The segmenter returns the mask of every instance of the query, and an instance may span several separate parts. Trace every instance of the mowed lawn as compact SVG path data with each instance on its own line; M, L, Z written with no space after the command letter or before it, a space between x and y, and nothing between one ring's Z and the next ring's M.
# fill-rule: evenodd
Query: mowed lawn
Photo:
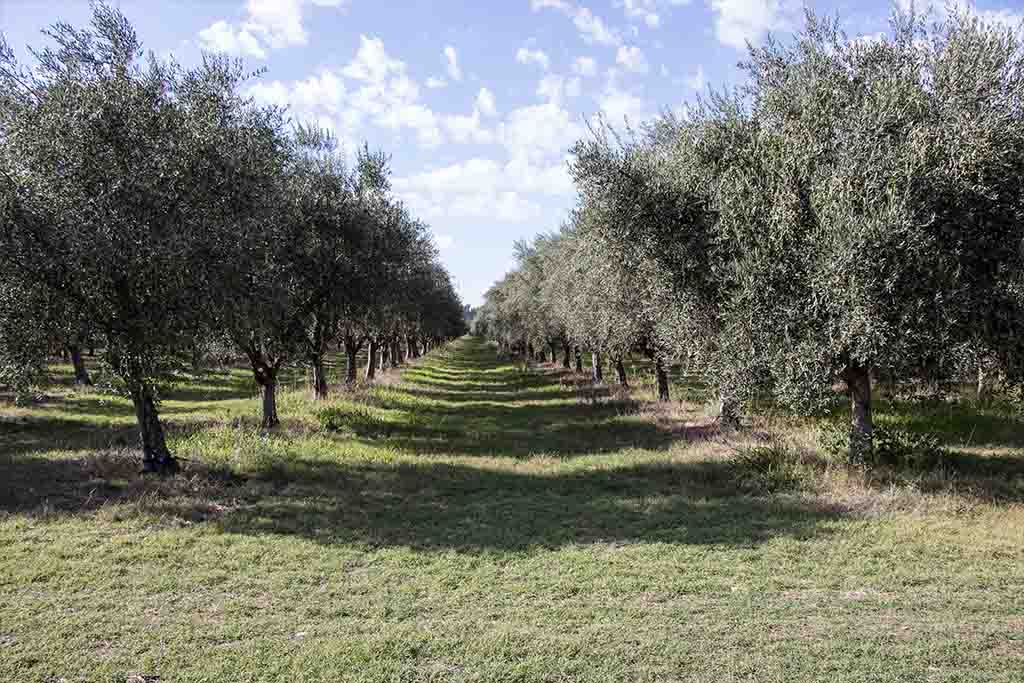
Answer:
M169 480L139 478L131 404L101 393L54 386L43 401L26 409L0 403L0 681L210 681L983 681L1024 682L1024 422L1010 414L928 416L963 458L963 470L924 474L863 474L813 456L813 427L780 417L757 419L737 435L718 434L696 404L663 409L613 390L593 390L552 367L523 372L476 339L466 337L379 384L316 405L299 389L281 396L282 429L268 435L257 430L258 404L245 372L222 373L169 393L162 405L172 448L186 460L184 474ZM757 443L782 443L807 453L787 478L768 470L753 478L734 453ZM914 424L915 414L885 414L880 419Z

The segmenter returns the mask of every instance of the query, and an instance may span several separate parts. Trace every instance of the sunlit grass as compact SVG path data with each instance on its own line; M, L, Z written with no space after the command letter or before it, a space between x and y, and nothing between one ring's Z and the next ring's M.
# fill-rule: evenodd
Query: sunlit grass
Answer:
M1000 486L968 469L950 472L858 472L817 453L815 422L755 414L738 434L717 434L699 402L659 407L612 390L564 381L561 370L543 367L524 374L477 340L464 339L404 371L404 381L335 392L327 402L312 402L299 380L280 397L281 429L261 432L255 389L241 369L191 383L163 397L170 443L187 467L176 479L140 478L129 404L120 399L58 383L39 406L2 408L0 444L0 681L126 681L136 674L166 681L1018 681L1024 666L1024 492L1019 464L1020 420L1011 413L881 406L881 420L940 433L966 459L980 446L998 454ZM768 446L780 448L781 475L771 461L737 461L735 450Z

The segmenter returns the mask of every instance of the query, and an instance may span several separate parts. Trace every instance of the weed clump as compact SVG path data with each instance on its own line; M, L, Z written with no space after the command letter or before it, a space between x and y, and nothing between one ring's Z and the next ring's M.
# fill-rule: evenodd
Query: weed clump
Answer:
M865 464L869 466L881 466L916 471L926 471L946 467L952 463L952 454L942 446L939 438L933 433L921 433L886 425L877 425L874 430L874 447L870 459ZM845 427L837 424L830 424L820 430L819 441L824 451L836 458L845 457L849 435Z
M812 458L780 443L772 443L764 445L745 447L739 449L733 454L730 466L733 482L743 492L756 495L764 495L813 489L820 469Z
M333 405L326 406L315 412L315 416L322 430L330 432L336 432L352 434L358 437L373 436L387 430L387 423L379 413L370 406L350 403L338 403Z

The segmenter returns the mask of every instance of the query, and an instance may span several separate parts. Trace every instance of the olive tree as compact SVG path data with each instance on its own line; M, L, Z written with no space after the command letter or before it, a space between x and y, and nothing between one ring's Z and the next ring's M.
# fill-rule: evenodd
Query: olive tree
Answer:
M167 447L157 410L158 387L184 365L195 340L210 335L213 263L231 256L225 249L235 244L228 236L245 217L264 188L260 171L244 164L255 137L250 135L246 102L236 94L243 74L237 63L207 56L200 66L189 70L151 57L143 63L141 43L127 20L113 8L96 4L90 29L55 24L47 33L54 45L34 53L38 61L31 70L20 68L9 49L0 50L0 179L4 216L0 231L0 256L7 270L49 292L87 319L104 340L104 360L122 382L136 409L146 471L170 472L178 466Z
M924 375L942 369L960 342L981 337L1007 352L1020 331L1021 311L1018 282L1022 264L1022 171L1024 167L1024 63L1017 35L964 14L927 28L912 15L896 14L891 36L871 42L849 40L834 24L808 15L807 28L790 44L770 43L752 53L747 64L749 115L756 128L754 148L729 164L760 195L752 221L731 220L726 227L736 241L732 306L747 323L749 337L777 395L810 409L827 397L836 378L845 382L851 401L851 460L866 460L872 452L871 376L878 371L899 376Z

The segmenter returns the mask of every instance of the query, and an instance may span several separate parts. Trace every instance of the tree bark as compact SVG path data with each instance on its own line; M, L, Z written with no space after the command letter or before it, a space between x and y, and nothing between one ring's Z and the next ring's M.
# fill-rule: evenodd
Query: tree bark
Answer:
M347 335L343 341L346 355L346 385L353 385L357 380L357 359L358 353L362 345L362 342L357 343L354 338Z
M737 429L740 425L740 402L736 397L728 393L723 392L719 398L719 414L717 420L721 428L730 429Z
M621 357L617 357L614 361L618 384L624 387L629 387L626 371Z
M578 373L583 373L582 354L580 347L576 345L575 350L575 371Z
M977 395L977 401L982 404L987 403L991 395L991 387L984 363L979 363L977 373L977 385L976 389Z
M379 345L375 339L371 339L369 344L368 359L365 374L365 379L368 381L374 380L377 366Z
M603 382L603 370L601 358L599 351L595 350L592 353L592 378L595 383Z
M670 396L668 376L666 369L663 362L660 358L655 358L654 361L658 392L658 400L662 402L666 402L670 400Z
M325 400L328 396L328 385L324 363L323 355L313 355L310 359L312 370L312 385L314 400Z
M569 344L563 344L563 353L562 364L563 368L567 369L571 369L571 349Z
M276 405L276 373L273 373L271 377L262 386L262 416L261 427L265 429L270 429L279 425L279 420Z
M68 345L68 351L74 370L74 384L82 386L91 386L93 383L83 360L80 347L76 345Z
M844 375L851 401L851 422L849 452L849 461L854 464L870 462L873 451L873 422L872 415L870 371L868 367L857 363L852 363L847 366Z
M143 473L172 474L178 471L179 467L178 462L171 454L167 447L163 430L158 415L152 387L145 382L137 381L130 391L140 432L140 440L143 451Z

